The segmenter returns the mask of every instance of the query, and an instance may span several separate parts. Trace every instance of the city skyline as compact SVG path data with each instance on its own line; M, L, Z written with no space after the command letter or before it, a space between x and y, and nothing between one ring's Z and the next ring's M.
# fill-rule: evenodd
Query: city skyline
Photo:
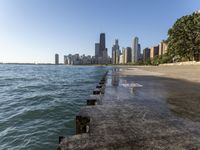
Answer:
M120 43L120 47L131 47L132 41L131 39L136 36L139 37L142 51L146 47L151 47L163 40L167 38L167 31L177 19L183 16L199 10L200 6L200 2L197 0L190 1L172 0L168 1L152 0L151 2L143 1L135 1L127 0L126 2L122 1L111 1L108 2L104 0L100 2L88 0L83 2L74 0L64 1L49 1L45 0L41 2L40 0L32 1L18 0L14 1L9 0L0 2L0 62L41 63L54 63L54 56L56 52L61 56L72 53L76 53L90 55L94 56L95 48L94 43L99 41L98 33L106 33L106 46L108 49L108 55L112 56L111 52L114 39L119 39ZM104 7L104 12L99 10L99 6ZM127 11L120 11L123 7ZM112 8L114 2L115 10Z

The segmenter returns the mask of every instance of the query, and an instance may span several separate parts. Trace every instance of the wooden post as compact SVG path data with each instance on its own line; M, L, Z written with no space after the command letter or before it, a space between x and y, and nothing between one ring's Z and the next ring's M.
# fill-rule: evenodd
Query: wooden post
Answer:
M97 85L96 88L100 89L104 86L101 85Z
M91 99L87 99L87 105L89 106L98 104L97 103L97 99L89 98Z
M80 116L76 116L76 134L87 133L89 132L89 128L90 118L88 117Z
M59 136L59 145L65 137L63 136Z
M94 91L93 89L93 94L96 95L97 95L101 94L101 90L99 89L95 89Z

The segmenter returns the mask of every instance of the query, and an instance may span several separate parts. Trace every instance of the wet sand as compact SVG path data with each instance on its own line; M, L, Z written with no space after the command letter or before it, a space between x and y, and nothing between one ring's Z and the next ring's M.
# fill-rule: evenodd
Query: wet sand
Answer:
M170 92L170 97L168 97L167 101L172 105L170 105L170 109L180 115L184 115L194 120L200 121L200 98L199 94L195 89L194 91L194 87L190 87L190 85L200 86L200 65L189 65L183 66L185 65L181 66L152 66L140 67L142 66L127 68L123 68L120 72L119 70L119 75L134 76L143 76L141 75L148 76L154 76L172 79L176 79L173 81L177 81L177 84L171 84L171 89L175 90ZM184 81L185 85L186 86L180 86L181 84L182 85ZM174 89L174 87L180 88L178 89ZM177 86L178 83L179 86Z
M135 150L146 149L168 149L172 150L177 149L200 149L200 83L194 81L199 78L194 75L192 82L184 78L176 72L177 76L172 78L169 76L170 72L174 73L173 70L160 68L140 67L129 68L125 67L118 67L110 71L108 77L105 94L102 100L101 105L89 106L84 107L78 115L91 117L89 133L81 134L66 138L60 144L61 149L100 149L98 150L105 149ZM184 74L188 74L186 70Z

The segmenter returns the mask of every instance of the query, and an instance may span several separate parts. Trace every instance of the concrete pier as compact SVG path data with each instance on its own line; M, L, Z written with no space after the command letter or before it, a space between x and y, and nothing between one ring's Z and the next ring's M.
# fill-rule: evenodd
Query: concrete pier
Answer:
M182 80L169 78L161 76L158 74L149 73L135 70L136 75L121 75L120 73L124 68L119 68L109 72L105 81L105 95L92 95L91 97L95 98L96 96L101 103L94 106L86 106L82 108L78 115L77 122L77 135L63 139L59 145L59 148L63 150L70 150L74 149L81 150L99 150L103 149L108 150L114 150L118 149L123 150L142 150L146 149L169 150L196 150L200 149L200 108L200 84ZM182 102L186 103L188 105L182 105Z

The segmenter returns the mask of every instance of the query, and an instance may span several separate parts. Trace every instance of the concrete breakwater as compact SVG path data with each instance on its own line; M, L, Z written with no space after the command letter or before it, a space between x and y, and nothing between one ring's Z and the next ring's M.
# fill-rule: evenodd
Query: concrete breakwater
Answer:
M108 71L103 75L103 76L101 80L99 82L97 86L96 84L96 88L93 90L92 95L89 96L86 100L86 105L89 106L93 106L102 104L101 100L102 100L103 95L105 91L106 82ZM75 119L76 121L76 135L79 135L85 133L89 133L90 129L90 117L86 115L85 117L84 115L79 113L76 117ZM59 145L64 139L65 141L65 137L63 136L59 136ZM60 144L57 149L57 150L61 150Z
M63 138L59 145L59 149L64 150L114 150L117 149L124 150L163 149L168 149L172 150L177 149L200 149L200 122L199 109L200 86L191 82L158 76L151 73L137 69L134 70L135 75L128 74L123 76L122 72L127 68L115 68L106 75L104 94L100 94L101 98L99 96L99 90L94 90L93 95L89 98L87 102L89 105L82 108L76 118L77 128L77 134L71 137ZM184 102L188 105L183 105ZM98 104L94 106L93 104Z

